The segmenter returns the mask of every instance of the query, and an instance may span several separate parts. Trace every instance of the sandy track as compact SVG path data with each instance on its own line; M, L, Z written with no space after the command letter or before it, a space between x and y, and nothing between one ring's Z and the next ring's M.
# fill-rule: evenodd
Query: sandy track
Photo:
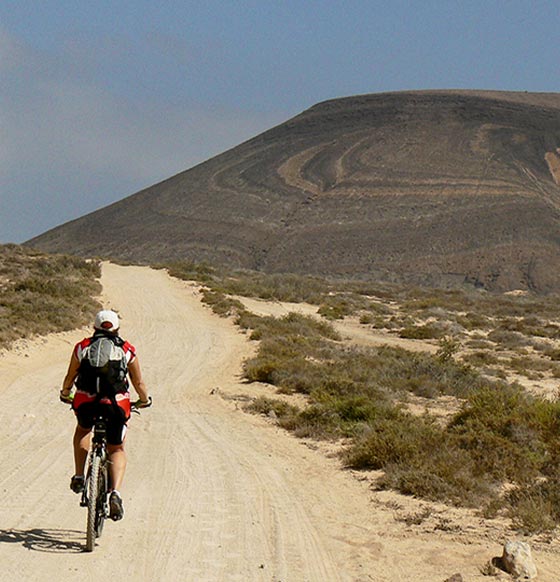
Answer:
M344 321L336 320L329 322L343 339L348 340L354 344L368 346L382 346L399 347L411 351L435 353L439 346L426 341L403 338L384 332L376 330L371 327L360 324L357 319L345 318ZM305 303L294 303L263 300L238 296L236 298L250 311L261 316L283 317L292 311L303 315L321 317L317 314L318 306Z
M218 386L223 395L244 391L239 379L241 361L253 348L229 321L217 318L202 306L194 288L169 278L163 271L105 265L103 275L105 303L121 312L123 334L137 345L145 375L154 397L154 407L133 420L128 440L129 466L123 492L127 514L121 523L108 523L95 553L83 553L85 513L70 490L72 415L56 398L72 346L85 332L61 334L27 344L0 357L2 408L0 430L0 580L81 580L190 581L343 582L390 581L437 582L460 570L468 581L485 580L477 569L500 550L498 543L413 534L372 502L367 485L340 471L335 460L325 458L262 419L238 411L235 402L210 393ZM546 568L558 565L555 558L543 569L542 558L539 566L546 580Z

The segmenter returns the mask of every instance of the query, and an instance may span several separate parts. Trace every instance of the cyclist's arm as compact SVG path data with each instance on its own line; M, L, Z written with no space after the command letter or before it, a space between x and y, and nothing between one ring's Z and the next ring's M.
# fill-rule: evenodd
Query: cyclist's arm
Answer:
M147 388L143 380L139 362L137 356L128 364L129 375L133 385L139 397L142 402L149 402L149 396Z
M75 353L73 353L70 361L67 373L63 381L61 393L62 395L67 396L69 395L73 386L75 380L78 374L80 363Z

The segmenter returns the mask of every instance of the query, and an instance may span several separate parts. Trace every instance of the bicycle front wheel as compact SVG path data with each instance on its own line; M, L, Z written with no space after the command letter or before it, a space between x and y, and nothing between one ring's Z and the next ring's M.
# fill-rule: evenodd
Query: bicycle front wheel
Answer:
M96 509L97 518L96 519L96 536L101 538L105 519L108 514L107 504L108 482L108 467L106 461L101 461L98 479L98 499Z
M100 487L102 478L101 463L101 457L95 454L92 459L88 478L87 487L88 502L87 507L86 550L92 552L95 546L95 541L98 536L98 509L103 501L101 498L103 487Z

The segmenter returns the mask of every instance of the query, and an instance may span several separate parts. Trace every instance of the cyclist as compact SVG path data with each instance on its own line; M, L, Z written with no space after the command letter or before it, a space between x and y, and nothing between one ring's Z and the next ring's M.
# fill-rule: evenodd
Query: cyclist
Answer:
M101 310L95 317L93 336L82 340L74 347L67 373L64 379L60 393L60 399L66 403L71 403L77 419L77 424L73 439L75 473L71 479L70 488L76 493L82 493L85 484L84 471L91 440L91 433L96 412L101 406L108 420L107 435L110 473L112 488L109 499L110 517L114 520L122 519L124 511L120 490L123 480L127 462L124 443L131 407L128 381L125 379L124 388L117 392L114 399L101 398L84 390L80 383L80 366L92 344L101 337L107 337L123 349L126 359L127 371L139 398L134 405L139 408L151 406L151 400L142 376L135 348L119 336L119 317L113 310ZM73 397L71 392L75 382L77 387Z

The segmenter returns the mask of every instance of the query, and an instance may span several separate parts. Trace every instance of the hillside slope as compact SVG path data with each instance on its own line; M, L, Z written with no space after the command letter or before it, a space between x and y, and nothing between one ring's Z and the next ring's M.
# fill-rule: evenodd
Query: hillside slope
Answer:
M28 243L41 249L149 262L181 258L273 272L291 272L351 276L367 276L425 284L450 285L472 284L495 290L526 289L543 292L560 289L560 94L438 91L365 95L323 102L290 120L202 164L103 209L49 231Z

